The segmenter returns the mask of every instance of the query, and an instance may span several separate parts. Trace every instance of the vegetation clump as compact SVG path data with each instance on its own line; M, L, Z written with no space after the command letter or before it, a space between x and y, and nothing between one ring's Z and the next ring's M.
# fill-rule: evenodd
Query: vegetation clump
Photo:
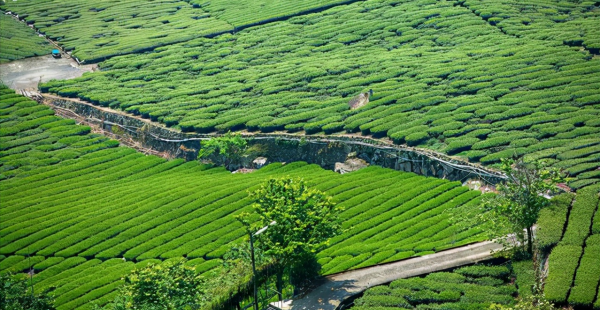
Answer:
M51 52L51 46L45 39L38 36L35 31L29 28L25 25L14 18L4 14L0 14L0 39L2 43L0 46L0 64L3 63L28 57L47 55Z
M354 310L371 309L402 309L487 309L494 305L512 306L516 303L512 295L517 291L514 285L510 283L510 270L504 266L493 266L477 265L457 269L452 272L442 272L432 273L424 277L418 277L393 281L389 286L376 286L365 291L364 296L355 301Z

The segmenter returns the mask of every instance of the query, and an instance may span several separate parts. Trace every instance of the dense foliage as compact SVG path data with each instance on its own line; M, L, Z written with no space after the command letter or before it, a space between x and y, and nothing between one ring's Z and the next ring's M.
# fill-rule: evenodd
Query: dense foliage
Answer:
M162 310L199 309L204 303L204 280L196 273L194 268L186 265L183 259L179 261L172 261L161 264L155 264L151 263L143 268L137 268L124 278L124 284L119 290L119 295L105 309L123 310L127 309L150 310Z
M309 188L303 179L282 178L268 180L251 194L253 213L241 213L237 217L252 233L264 227L270 227L265 231L256 237L266 254L272 255L285 263L293 263L297 255L305 252L314 253L326 246L332 237L342 234L341 226L338 219L339 215L344 209L336 206L331 197L318 190ZM258 216L258 220L251 221L252 217Z
M50 292L47 290L43 292L35 292L30 284L30 280L22 274L14 275L10 273L0 273L0 310L54 310L53 299L49 294Z
M208 140L201 141L201 147L198 154L198 159L209 160L214 159L215 163L222 165L231 170L235 167L239 167L247 149L247 141L238 134L229 132L221 137L212 138Z
M258 23L273 19L288 17L312 10L347 2L347 0L280 0L276 1L262 0L255 0L251 1L241 0L219 0L207 2L200 0L190 0L191 3L196 4L216 18L226 21L237 28L251 24Z
M554 197L550 201L549 206L540 211L538 221L538 228L536 232L536 238L539 246L542 250L546 250L556 245L561 240L567 217L567 212L575 195L568 193L564 193Z
M543 196L558 190L556 184L565 180L557 169L548 169L541 162L526 163L521 159L515 161L510 159L502 159L501 170L507 175L507 181L497 186L498 193L485 202L483 208L490 211L481 214L484 220L494 222L491 229L495 237L502 237L510 233L515 235L519 241L526 245L528 254L533 254L533 225L538 221L540 210L551 205L550 200Z
M123 277L132 270L160 260L177 260L185 256L198 273L207 278L219 276L215 268L222 268L223 256L233 244L244 241L246 230L233 216L251 210L252 200L246 192L255 190L268 179L286 176L304 178L308 185L332 196L337 205L346 209L339 216L344 233L331 239L329 247L317 253L323 275L429 253L482 240L482 227L459 228L451 225L444 210L451 208L474 209L482 198L479 192L469 190L458 183L375 167L342 175L300 162L285 164L275 163L249 174L232 174L224 169L181 160L167 160L138 153L100 135L90 134L90 128L56 117L49 108L2 88L0 92L0 186L2 201L0 229L0 271L21 272L33 267L35 274L33 281L38 291L55 285L57 310L86 309L93 303L104 304L114 299Z
M600 284L600 229L595 228L600 220L600 212L598 212L598 206L600 202L599 188L588 187L578 191L571 208L567 219L553 221L547 220L539 222L541 232L554 230L562 232L566 220L566 230L560 238L557 246L553 248L549 257L549 273L545 282L544 293L550 301L560 303L568 302L574 305L589 306L593 303L596 307L600 306L600 300L593 288L597 288ZM546 232L542 241L549 245L556 243L556 233L549 234ZM562 204L571 200L570 196L560 196L554 199L559 199L558 203ZM565 213L559 211L556 215L567 217Z
M492 304L507 305L514 304L513 294L517 291L514 285L509 282L510 270L504 266L492 266L476 265L458 269L453 272L442 272L432 273L423 278L400 279L393 282L388 286L376 286L365 291L364 296L356 300L354 310L371 309L464 309L481 310L488 309Z
M311 134L361 134L427 148L488 165L498 165L501 158L524 156L527 161L542 160L576 178L568 184L580 192L557 196L539 214L539 245L550 254L545 294L553 302L599 307L600 223L598 205L600 146L600 6L594 1L431 0L301 1L182 0L150 1L19 0L3 2L2 9L11 10L82 59L101 62L101 70L70 81L54 81L41 85L41 90L132 113L186 131L205 133L242 130L268 132L283 131ZM150 263L187 257L205 279L218 276L225 252L245 236L245 229L233 216L250 209L251 200L244 194L271 177L304 177L310 185L330 196L345 210L338 216L345 231L316 255L324 275L429 253L483 239L485 226L452 225L447 210L469 215L486 198L455 183L372 167L342 177L305 163L272 164L250 175L236 175L203 165L143 156L68 120L56 118L50 110L0 88L0 189L2 193L0 232L0 271L20 272L34 267L34 283L44 289L56 285L58 310L86 308L93 302L102 305L114 298L125 274ZM483 304L475 298L488 295L498 297L498 303L511 303L495 290L499 280L490 276L477 281L476 290L440 291L410 287L394 288L363 297L365 307L388 302L409 308L426 301ZM7 16L2 16L0 61L38 54L40 38ZM348 99L368 89L375 90L367 106L349 111ZM429 277L441 282L456 278L455 273ZM421 286L433 283L426 278L412 281ZM528 228L537 216L525 215Z
M31 29L14 19L13 17L2 14L0 17L0 40L3 42L0 45L0 63L6 62L33 56L39 56L49 54L51 50L51 46L45 39L40 37Z
M303 274L303 281L318 275L318 267L311 270L301 270L316 260L315 256L317 251L321 250L328 245L331 238L340 235L342 231L339 219L339 215L344 209L335 205L331 197L318 190L310 188L303 179L283 178L279 179L270 179L258 189L251 193L251 198L255 201L252 205L253 213L241 213L235 217L246 226L250 234L260 234L256 237L257 247L273 258L277 276L277 292L283 292L283 275L286 270L293 271L297 274ZM250 221L254 217L258 217L254 224Z

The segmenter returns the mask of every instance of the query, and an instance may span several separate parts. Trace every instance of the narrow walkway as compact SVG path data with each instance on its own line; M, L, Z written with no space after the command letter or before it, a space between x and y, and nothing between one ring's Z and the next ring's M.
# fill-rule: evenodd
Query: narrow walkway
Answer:
M373 286L384 284L402 278L412 277L478 262L492 258L491 251L501 249L502 245L492 242L486 241L420 257L403 260L398 262L361 269L327 276L324 283L300 299L293 301L290 309L299 310L334 310L344 300Z

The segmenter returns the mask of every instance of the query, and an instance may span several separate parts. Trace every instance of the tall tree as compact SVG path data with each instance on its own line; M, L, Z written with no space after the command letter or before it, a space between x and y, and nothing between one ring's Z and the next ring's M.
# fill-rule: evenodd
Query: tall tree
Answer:
M268 225L275 220L276 224L271 226L257 237L257 246L264 250L266 255L270 255L275 259L277 280L277 289L282 299L283 277L285 269L305 265L307 261L313 260L317 251L327 245L331 238L341 233L342 229L337 217L343 209L335 204L330 197L318 190L309 188L302 179L287 178L271 179L250 195L255 201L252 207L257 217L245 212L235 217L247 227L250 233ZM250 222L258 217L254 223Z
M543 163L538 161L530 163L525 162L521 159L516 160L508 159L502 159L501 169L507 176L507 181L497 186L498 194L484 202L484 208L483 219L494 224L490 228L497 233L513 233L522 241L526 241L528 253L533 254L533 225L537 222L540 210L550 204L548 194L557 190L556 184L565 181L559 170L546 167Z

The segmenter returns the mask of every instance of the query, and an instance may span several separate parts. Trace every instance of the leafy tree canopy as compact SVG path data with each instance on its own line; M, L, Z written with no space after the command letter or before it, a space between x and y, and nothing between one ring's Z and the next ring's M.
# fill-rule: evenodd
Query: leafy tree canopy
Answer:
M29 286L28 278L23 275L13 275L9 273L0 274L0 310L55 310L53 297L48 295L51 290L47 290L35 295Z
M217 164L223 164L228 169L230 169L241 164L242 157L247 149L247 141L238 133L233 133L229 132L220 137L211 138L210 140L201 141L201 148L199 151L198 158L212 160Z
M527 250L531 255L533 246L532 233L532 226L537 222L540 210L550 204L548 195L557 190L556 184L565 181L558 169L548 168L541 162L526 163L522 160L503 159L501 169L507 175L507 181L497 186L498 194L484 201L483 207L485 212L480 215L483 220L492 223L491 229L497 238L500 234L513 233L521 240L527 242ZM525 236L524 230L528 231Z
M185 260L173 262L166 262L162 264L150 264L142 268L136 269L129 275L125 279L125 283L120 289L119 294L111 304L107 305L104 309L109 310L123 310L128 309L151 310L165 310L200 309L204 303L204 281L196 272L194 268L185 265Z
M250 195L255 201L252 207L256 214L243 213L236 216L248 229L249 233L253 233L265 226L270 227L257 237L257 246L263 250L265 254L273 257L275 270L277 277L277 284L278 293L282 291L284 270L288 269L294 275L301 280L309 279L318 273L319 267L316 263L315 252L327 245L330 239L343 231L337 217L343 208L336 205L329 196L318 190L309 188L302 179L288 178L271 179ZM281 293L278 298L282 298Z
M254 218L246 212L236 216L250 231L255 231L274 222L265 232L257 237L266 254L275 256L279 261L284 263L292 261L304 252L314 253L327 244L331 238L341 233L341 226L337 218L343 208L336 206L331 197L318 190L308 188L304 180L291 178L281 178L269 180L258 189L250 195L256 202L251 206L258 216L258 220L251 224L248 219Z

